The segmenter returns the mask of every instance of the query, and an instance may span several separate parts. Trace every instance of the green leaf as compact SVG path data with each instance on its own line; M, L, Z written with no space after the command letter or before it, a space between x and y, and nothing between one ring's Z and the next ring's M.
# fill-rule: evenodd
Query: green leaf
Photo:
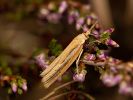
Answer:
M12 94L13 93L11 88L8 88L8 94Z
M102 73L104 72L104 69L100 67L97 68L99 68L99 72Z
M53 39L52 40L49 45L49 48L53 55L57 56L61 54L60 53L62 52L62 45L61 44L57 44L57 40Z
M64 81L68 81L70 79L69 75L62 75L63 82Z
M100 37L102 39L109 38L111 34L108 32L106 33L102 33Z
M92 36L89 37L89 42L95 41L96 39Z
M18 86L21 87L22 82L20 81L22 80L18 79Z
M23 93L23 90L19 88L18 89L18 93L21 94Z
M78 89L82 89L81 90L85 89L84 85L83 84L79 84L78 87Z
M6 68L6 69L5 71L7 75L12 75L12 70L10 68Z
M4 60L3 60L1 65L4 69L5 68L8 66L8 63Z

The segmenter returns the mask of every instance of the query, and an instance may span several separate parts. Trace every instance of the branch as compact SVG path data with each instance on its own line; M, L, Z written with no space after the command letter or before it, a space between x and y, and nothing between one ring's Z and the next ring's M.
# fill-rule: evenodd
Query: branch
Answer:
M73 93L82 94L84 95L91 100L95 100L93 97L88 94L84 92L78 91L68 91L70 92L66 92L52 97L46 100L57 100L57 98L58 98L65 95Z

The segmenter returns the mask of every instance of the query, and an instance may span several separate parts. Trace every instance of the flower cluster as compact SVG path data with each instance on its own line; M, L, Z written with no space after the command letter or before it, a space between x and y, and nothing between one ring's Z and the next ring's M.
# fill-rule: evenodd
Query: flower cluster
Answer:
M115 41L110 38L110 36L114 30L113 28L103 31L103 30L99 23L94 27L94 28L89 36L88 43L85 43L84 46L84 52L82 56L78 67L76 68L75 73L73 77L74 80L78 80L79 82L83 82L85 79L86 73L87 73L85 64L96 66L97 70L99 70L99 71L101 75L101 79L106 86L110 87L114 86L118 84L119 86L119 93L133 96L133 73L132 75L133 69L133 62L131 62L123 63L123 62L119 60L108 56L109 46L118 48L119 46ZM98 18L95 14L95 13L91 11L91 9L90 5L87 5L76 2L64 0L58 3L54 2L50 2L49 4L44 6L40 8L40 12L38 16L38 17L44 21L47 21L55 24L61 21L62 19L67 18L69 24L73 24L76 18L76 29L78 32L81 28L82 25L83 27L83 32L84 32L88 31L90 27ZM42 54L38 56L37 55L36 60L37 60L39 65L43 67L44 69L47 68L50 63L46 61L45 56L46 55ZM61 81L62 77L61 77L57 80ZM54 47L56 46L53 46L52 50L54 50Z
M15 77L11 78L11 82L10 82L12 89L12 90L14 93L19 92L17 93L22 94L24 92L22 91L27 91L28 87L27 89L27 84L26 80L25 80L19 76L13 76ZM9 87L8 93L11 94L13 92L11 92Z
M39 13L38 14L39 19L41 19L43 21L47 21L51 23L55 23L54 24L58 23L65 18L66 19L68 20L68 24L73 24L74 21L76 21L76 30L79 31L83 25L83 32L86 32L93 23L97 20L98 20L98 18L94 12L92 12L91 7L89 4L82 4L78 2L69 0L67 1L68 0L64 0L60 2L57 2L59 3L53 1L47 4L48 5L43 5L40 9ZM100 26L99 25L98 23L95 28L95 31L93 33L98 35L101 31L102 30Z
M20 76L19 75L15 75L12 73L14 73L11 67L7 66L10 64L4 59L0 59L0 66L1 64L0 71L0 86L4 87L8 87L8 94L10 95L14 93L18 93L21 94L24 92L22 91L27 91L28 87L27 89L27 81Z
M8 86L9 85L12 87L8 87L8 94L10 94L10 95L14 93L17 93L22 94L24 90L26 92L28 90L27 85L27 81L20 76L14 76L16 75L9 76L5 75L7 76L1 76L1 80L0 78L1 84L0 85L3 86L7 85L8 82ZM7 84L4 84L5 83Z

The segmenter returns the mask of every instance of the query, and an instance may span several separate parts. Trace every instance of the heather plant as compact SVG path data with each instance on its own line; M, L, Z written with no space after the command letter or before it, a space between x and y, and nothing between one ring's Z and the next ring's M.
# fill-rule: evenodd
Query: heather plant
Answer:
M117 91L121 94L133 96L133 62L122 62L121 60L108 56L109 47L113 47L118 48L119 46L116 42L112 40L110 36L114 30L113 28L103 31L103 30L100 24L98 23L92 31L90 35L89 34L89 38L84 45L84 51L80 59L79 67L74 70L75 72L73 76L73 80L81 82L84 82L85 78L87 75L86 65L93 65L98 72L99 70L100 76L100 78L107 87L112 87L116 85L119 85L119 90ZM77 31L81 30L82 27L83 32L84 32L88 31L90 27L94 22L98 20L98 18L92 10L90 5L80 4L82 3L66 0L66 1L62 1L58 3L54 2L55 1L51 2L40 9L39 18L44 21L47 21L53 23L57 23L64 19L65 17L68 21L68 24L72 24L75 20L76 21L76 25L75 26ZM39 64L43 61L45 66L44 71L51 63L51 56L50 58L49 56L47 60L41 59L37 60ZM58 45L56 45L54 49L50 45L49 48L50 52L54 52L58 54L56 50L61 49L60 48L60 47L57 49ZM44 53L42 57L42 54L38 56L40 58L45 58L45 55L49 55ZM54 44L55 46L55 40L52 40L50 44ZM55 59L56 55L54 55L54 59L52 59L53 61ZM61 77L57 80L61 80L62 79Z
M112 87L116 85L120 86L119 87L118 92L121 94L133 97L133 63L132 61L126 62L124 62L118 59L108 56L109 48L113 47L118 49L119 45L115 41L111 39L111 35L115 28L111 28L107 30L103 30L103 29L100 23L97 23L95 27L93 29L88 39L85 43L83 49L83 53L80 58L78 68L74 67L76 66L75 62L59 79L58 77L58 82L67 81L72 81L67 83L66 83L58 87L53 90L55 92L49 93L46 97L42 98L45 99L55 93L58 89L63 88L67 92L51 97L52 100L57 98L61 96L73 93L76 94L80 94L80 93L93 100L94 98L87 94L82 91L78 91L83 89L82 83L84 82L87 76L87 68L89 65L93 66L96 71L100 73L100 78L104 85L108 87ZM33 54L33 55L29 57L25 57L25 58L24 62L22 59L21 63L16 62L13 64L8 64L8 62L1 60L0 75L0 85L3 87L7 87L8 89L8 94L11 95L17 93L22 94L22 93L27 91L28 89L27 84L29 83L25 80L27 79L22 78L20 74L16 73L20 73L20 69L26 64L30 66L29 70L35 70L42 71L46 69L61 53L63 49L62 45L58 43L56 39L53 39L49 44L48 48L44 50L37 50ZM74 24L77 31L82 31L83 33L89 30L92 25L97 21L99 21L99 19L93 11L92 12L91 5L87 4L82 4L82 3L70 0L64 0L62 1L51 1L43 4L43 2L36 4L39 4L38 13L36 10L35 13L36 13L38 18L42 23L47 23L45 22L56 24L63 21L64 20L68 22L68 25ZM69 88L65 86L72 84L75 84L77 81L78 85L74 89L71 85ZM35 8L36 7L32 5L29 10L32 12ZM17 70L13 70L12 68L14 66L19 69ZM38 67L34 67L38 65ZM38 75L39 77L39 73L37 73ZM70 80L73 79L73 81Z

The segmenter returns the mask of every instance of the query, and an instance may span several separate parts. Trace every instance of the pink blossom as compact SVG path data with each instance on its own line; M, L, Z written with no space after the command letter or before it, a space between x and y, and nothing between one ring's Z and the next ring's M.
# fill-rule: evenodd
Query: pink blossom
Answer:
M71 24L75 21L74 20L75 14L74 16L75 12L72 10L71 10L68 15L68 23Z
M102 79L104 84L109 87L111 87L119 83L122 79L122 75L118 75L114 76L112 74L104 73L103 75L103 79Z
M47 68L49 65L49 61L46 61L45 54L43 53L35 57L36 60L39 65L40 66L41 66L43 70Z
M84 71L80 71L82 72L78 74L76 73L73 77L73 79L79 81L79 82L83 82L85 79L85 72Z
M86 32L90 29L86 26L83 27L83 32Z
M49 10L45 8L41 8L40 10L39 17L42 18L46 17L49 13Z
M27 91L27 86L26 82L23 82L23 84L21 86L24 91Z
M100 53L97 53L98 58L102 59L106 59L106 57L103 51L100 51Z
M66 1L62 1L60 6L59 9L59 13L61 14L66 10L67 6L67 2Z
M84 59L84 60L88 60L86 61L91 60L95 60L96 58L97 57L93 54L87 54L89 53L85 54Z
M45 55L44 53L43 53L39 55L34 58L36 59L38 64L41 66L43 66L44 65L46 60Z
M84 18L83 17L79 17L81 18L77 19L76 26L76 30L79 31L80 30L82 25L83 25L84 21Z
M52 23L57 24L59 21L61 17L59 14L54 13L51 13L47 16L47 20Z
M122 81L119 88L119 93L127 95L133 95L133 87L131 86L127 83L125 82L127 81Z
M119 45L114 41L110 39L106 39L106 43L109 45L113 46L114 47L119 47Z
M86 17L86 22L88 26L91 25L91 18L88 14Z
M110 29L104 31L104 33L110 32L109 33L111 34L114 30L114 28L110 28Z
M99 34L98 31L95 30L91 32L93 33L95 38L98 39L99 38Z
M60 83L62 81L62 77L59 77L58 80Z
M12 85L12 89L15 94L17 91L17 87L16 83L13 83Z

